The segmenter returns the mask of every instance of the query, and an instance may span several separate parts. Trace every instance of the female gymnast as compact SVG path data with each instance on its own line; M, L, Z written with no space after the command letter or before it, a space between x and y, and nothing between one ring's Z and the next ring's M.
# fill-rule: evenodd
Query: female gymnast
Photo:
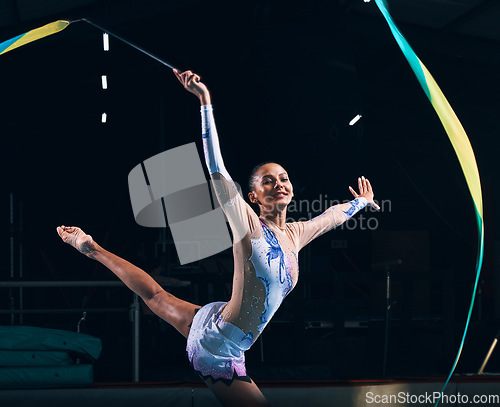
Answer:
M305 222L286 223L286 209L293 196L293 187L284 168L276 163L261 164L252 171L249 182L249 200L259 206L260 213L259 217L240 194L224 166L219 148L219 143L213 115L209 91L197 75L189 71L182 73L173 71L186 90L198 97L201 103L202 130L205 159L218 196L218 200L230 224L233 234L234 271L232 297L228 302L213 302L202 307L179 299L167 292L148 274L134 265L102 248L79 228L62 226L57 228L59 236L82 253L106 266L132 290L141 297L152 311L176 328L187 340L187 352L189 361L218 399L225 406L269 406L268 402L254 382L247 376L244 353L255 342L286 296L296 285L298 277L298 252L313 239L346 221L365 206L370 205L378 209L370 183L364 176L358 179L359 194L349 186L355 200L333 206L317 217Z

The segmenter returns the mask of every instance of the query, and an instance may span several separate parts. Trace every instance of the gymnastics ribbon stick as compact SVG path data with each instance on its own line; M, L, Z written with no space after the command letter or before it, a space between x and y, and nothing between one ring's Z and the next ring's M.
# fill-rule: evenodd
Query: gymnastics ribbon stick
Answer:
M16 48L45 37L56 33L63 30L71 23L83 21L102 31L107 33L117 39L134 48L170 68L175 69L173 66L134 44L115 34L99 26L88 19L83 18L81 19L72 21L60 20L53 22L41 27L32 30L6 41L0 44L0 55Z
M134 48L152 58L166 66L170 68L171 69L175 69L173 66L159 58L147 51L134 44L115 34L101 27L87 19L83 18L83 19L77 21L84 21L93 26L107 33L117 39Z
M469 140L458 118L436 82L425 66L420 60L399 30L388 11L385 0L374 0L387 22L393 35L440 119L454 148L463 171L474 205L478 228L478 253L476 263L476 277L470 306L464 332L456 358L448 377L441 391L442 395L448 383L454 372L461 354L471 317L483 259L484 245L484 231L483 208L480 178L473 150ZM441 396L435 405L438 406Z
M4 42L0 43L0 55L1 55L14 49L50 35L57 33L61 31L67 27L71 21L59 20L54 22L53 22L46 25L29 31Z

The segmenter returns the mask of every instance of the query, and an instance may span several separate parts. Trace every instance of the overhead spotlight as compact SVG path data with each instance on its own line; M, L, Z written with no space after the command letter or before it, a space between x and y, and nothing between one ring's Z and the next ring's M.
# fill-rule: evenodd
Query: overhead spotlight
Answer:
M103 45L104 51L109 51L109 37L108 33L103 33Z
M102 113L101 121L102 123L106 123L107 121L107 115L106 113Z
M107 77L106 75L102 75L101 80L102 78L102 87L103 89L107 89Z
M364 0L365 3L368 3L372 0Z
M355 116L349 123L350 126L352 126L360 120L362 116L363 115L359 114Z

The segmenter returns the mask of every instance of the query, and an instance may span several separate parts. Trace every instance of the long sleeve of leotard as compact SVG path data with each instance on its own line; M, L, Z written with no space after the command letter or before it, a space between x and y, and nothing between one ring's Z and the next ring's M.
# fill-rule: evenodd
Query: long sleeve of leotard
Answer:
M219 141L213 113L213 109L212 105L201 105L202 132L204 153L206 164L211 176L215 173L219 173L228 181L232 181L225 167L220 150Z
M242 197L239 188L233 181L225 167L220 150L219 141L217 131L215 124L212 105L201 105L202 132L205 161L211 177L216 197L230 224L233 234L233 241L239 240L252 230L255 223L258 218L255 213Z
M299 239L298 240L298 251L317 237L327 232L348 220L367 205L367 200L363 197L359 197L346 203L333 206L329 208L323 213L308 221L295 223Z

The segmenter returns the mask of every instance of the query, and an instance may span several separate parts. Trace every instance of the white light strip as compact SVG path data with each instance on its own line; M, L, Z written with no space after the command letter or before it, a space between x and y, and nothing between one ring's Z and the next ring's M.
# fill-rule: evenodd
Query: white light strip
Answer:
M107 77L106 75L102 75L101 80L102 78L102 87L103 89L107 89L108 85L107 87Z
M109 51L109 35L107 33L103 33L103 45L104 51Z
M102 121L102 123L106 123L107 119L107 115L106 113L102 113L101 123Z
M350 126L352 126L360 120L362 116L363 115L359 114L355 116L349 123Z

